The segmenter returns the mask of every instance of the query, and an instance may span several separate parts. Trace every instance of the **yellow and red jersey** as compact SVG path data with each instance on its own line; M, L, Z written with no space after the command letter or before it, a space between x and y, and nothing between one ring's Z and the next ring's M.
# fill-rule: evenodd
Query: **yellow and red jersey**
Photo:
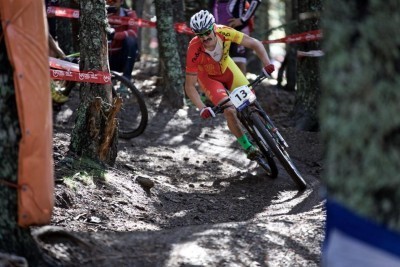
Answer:
M186 72L196 74L199 72L204 72L211 76L216 75L222 75L230 64L235 64L229 56L229 51L231 43L241 44L244 34L241 32L229 27L222 25L215 25L215 30L217 37L222 41L223 53L222 57L220 61L215 61L210 55L206 53L205 49L203 46L200 38L196 36L190 41L187 53L186 62Z

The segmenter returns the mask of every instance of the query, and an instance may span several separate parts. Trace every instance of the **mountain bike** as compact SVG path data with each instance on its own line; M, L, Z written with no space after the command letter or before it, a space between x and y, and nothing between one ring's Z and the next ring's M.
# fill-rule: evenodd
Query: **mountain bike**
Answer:
M120 74L114 71L110 71L111 75L112 93L113 97L121 96L122 100L122 106L117 116L119 124L119 137L125 139L130 139L141 135L146 129L148 121L148 110L143 95L132 82ZM67 96L69 95L72 89L78 83L75 82L60 80L55 81L56 90L61 93ZM76 64L77 60L76 54L68 58L68 63ZM61 104L54 103L56 109L60 108Z
M257 101L256 97L253 90L258 85L267 77L262 73L252 82L248 85L241 86L231 91L227 90L228 98L212 108L215 114L221 113L227 108L234 106L237 111L237 116L242 125L251 139L259 148L262 155L256 159L259 164L266 172L268 177L273 178L277 177L278 173L278 169L274 159L275 156L301 191L308 187L305 181L291 159L287 150L289 146L273 123L273 122Z

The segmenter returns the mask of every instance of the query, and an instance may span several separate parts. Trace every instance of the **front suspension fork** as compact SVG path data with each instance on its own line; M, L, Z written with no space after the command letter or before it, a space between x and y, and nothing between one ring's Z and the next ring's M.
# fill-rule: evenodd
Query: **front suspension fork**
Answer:
M266 128L271 132L273 137L283 146L287 148L289 147L288 145L278 130L277 126L276 128L272 121L266 113L261 107L259 103L256 100L253 107L255 108L250 109L249 117L252 112L257 112L265 119L266 123Z

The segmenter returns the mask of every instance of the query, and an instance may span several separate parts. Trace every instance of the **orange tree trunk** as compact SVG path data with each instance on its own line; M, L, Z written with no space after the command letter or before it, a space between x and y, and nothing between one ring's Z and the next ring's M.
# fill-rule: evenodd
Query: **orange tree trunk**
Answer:
M30 266L47 266L43 260L41 253L30 233L30 228L20 228L17 223L17 189L14 187L17 182L18 160L18 147L21 136L21 131L19 125L17 108L13 78L13 71L7 56L4 38L0 41L0 212L0 251L20 256L26 258ZM0 28L0 36L2 36L2 28Z

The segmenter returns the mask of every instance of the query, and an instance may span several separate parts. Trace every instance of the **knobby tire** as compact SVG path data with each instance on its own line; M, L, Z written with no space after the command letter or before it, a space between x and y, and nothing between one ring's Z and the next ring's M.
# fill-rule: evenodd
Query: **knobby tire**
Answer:
M112 71L111 73L112 77L111 78L113 86L113 97L119 94L122 98L122 106L120 111L118 115L119 127L119 137L125 139L130 139L138 136L142 134L145 130L147 126L148 120L148 112L146 104L143 96L139 90L126 78L119 74Z
M268 146L263 136L257 134L257 132L255 129L255 125L250 121L245 120L244 118L240 117L240 120L247 130L251 137L253 142L258 146L264 158L268 164L269 168L269 169L263 168L265 167L261 165L262 168L267 172L267 176L270 178L276 178L278 174L278 169L270 151L269 152Z
M271 134L266 128L264 121L258 113L251 113L251 119L254 125L257 129L259 133L263 136L268 145L271 149L282 165L300 190L303 190L308 186L297 169L294 165L288 154L285 155Z

